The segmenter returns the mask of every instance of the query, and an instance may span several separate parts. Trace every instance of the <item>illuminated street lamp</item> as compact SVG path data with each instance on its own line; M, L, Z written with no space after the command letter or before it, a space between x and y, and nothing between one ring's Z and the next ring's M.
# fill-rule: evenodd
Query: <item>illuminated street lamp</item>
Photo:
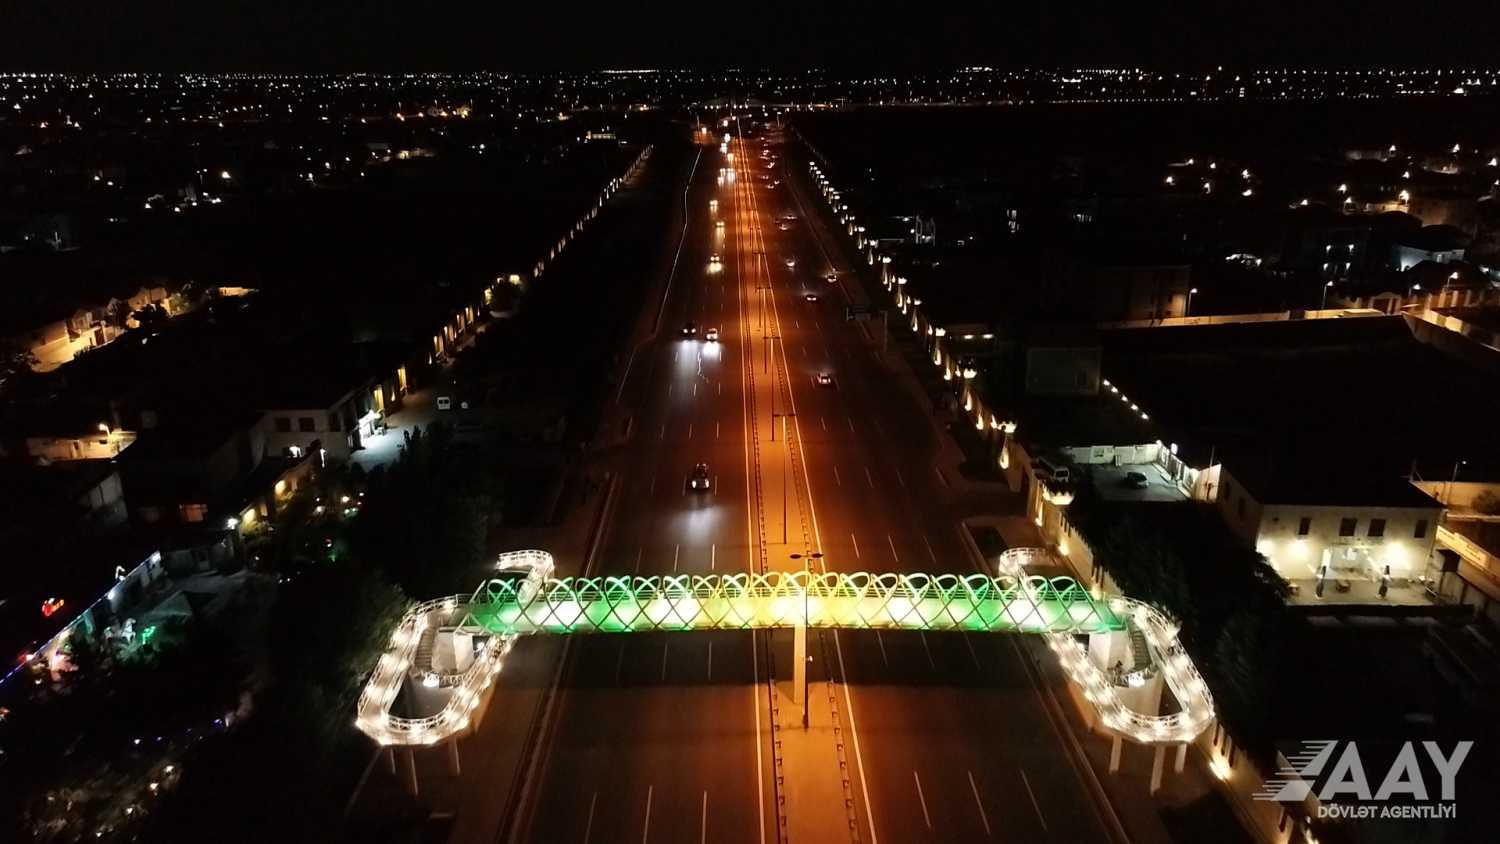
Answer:
M1184 316L1190 316L1191 304L1193 295L1198 292L1198 288L1192 286L1188 292L1185 307Z
M1320 310L1325 309L1327 296L1329 289L1335 284L1331 279L1323 285L1321 301L1320 302Z

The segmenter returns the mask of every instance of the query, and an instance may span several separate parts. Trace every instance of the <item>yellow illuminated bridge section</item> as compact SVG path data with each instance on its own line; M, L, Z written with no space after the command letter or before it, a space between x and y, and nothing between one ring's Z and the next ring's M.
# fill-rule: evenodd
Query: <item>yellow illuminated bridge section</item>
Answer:
M459 627L503 635L769 629L798 627L936 631L940 630L1035 633L1099 633L1123 630L1126 622L1070 578L973 574L847 573L770 572L703 575L545 579L491 579L472 596Z

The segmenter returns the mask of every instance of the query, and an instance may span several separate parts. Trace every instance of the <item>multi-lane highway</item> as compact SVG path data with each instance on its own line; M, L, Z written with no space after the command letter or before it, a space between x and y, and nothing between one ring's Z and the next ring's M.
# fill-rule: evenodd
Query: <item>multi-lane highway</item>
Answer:
M1104 826L1022 666L1024 642L1002 636L855 632L812 634L808 728L791 681L792 633L581 636L570 644L553 728L518 824L523 839L537 841L802 841L1105 841ZM687 231L658 336L637 355L622 394L633 411L633 437L612 463L623 479L613 527L593 574L651 575L819 567L843 571L968 571L976 565L958 535L957 497L933 468L938 436L928 413L907 391L892 387L892 368L869 331L844 319L847 278L830 284L827 274L847 271L796 185L776 132L749 137L734 123L694 135L704 151L687 190ZM687 481L697 463L708 463L711 490L691 491Z

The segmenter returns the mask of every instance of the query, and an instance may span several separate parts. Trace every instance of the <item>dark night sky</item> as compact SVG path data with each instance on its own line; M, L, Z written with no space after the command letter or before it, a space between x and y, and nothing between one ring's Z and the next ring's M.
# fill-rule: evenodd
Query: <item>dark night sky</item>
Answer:
M733 3L718 0L594 3L560 0L520 5L504 0L89 0L0 0L0 67L12 70L206 70L591 69L605 67L825 67L841 69L943 68L973 64L1183 68L1268 66L1493 65L1500 42L1500 4L1410 0L1226 0L1196 3L1138 0L1008 3L818 0Z

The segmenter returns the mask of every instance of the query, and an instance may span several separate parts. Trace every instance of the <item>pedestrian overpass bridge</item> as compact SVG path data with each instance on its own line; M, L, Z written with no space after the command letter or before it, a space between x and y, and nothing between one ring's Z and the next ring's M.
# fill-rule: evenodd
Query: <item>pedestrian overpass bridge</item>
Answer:
M995 574L848 573L811 571L636 577L554 578L552 556L540 550L501 554L495 575L471 593L417 604L398 623L357 704L356 727L383 745L430 745L462 734L517 638L527 635L815 628L1018 633L1042 634L1106 727L1143 744L1181 743L1197 736L1213 718L1212 696L1176 638L1176 626L1152 606L1119 596L1100 601L1071 578L1027 574L1027 564L1052 562L1044 549L1011 549L1002 554ZM1139 633L1147 645L1150 666L1129 679L1109 675L1086 644ZM1134 711L1141 697L1134 687L1159 678L1175 699L1176 711L1165 715ZM404 688L432 714L403 718L390 712Z

